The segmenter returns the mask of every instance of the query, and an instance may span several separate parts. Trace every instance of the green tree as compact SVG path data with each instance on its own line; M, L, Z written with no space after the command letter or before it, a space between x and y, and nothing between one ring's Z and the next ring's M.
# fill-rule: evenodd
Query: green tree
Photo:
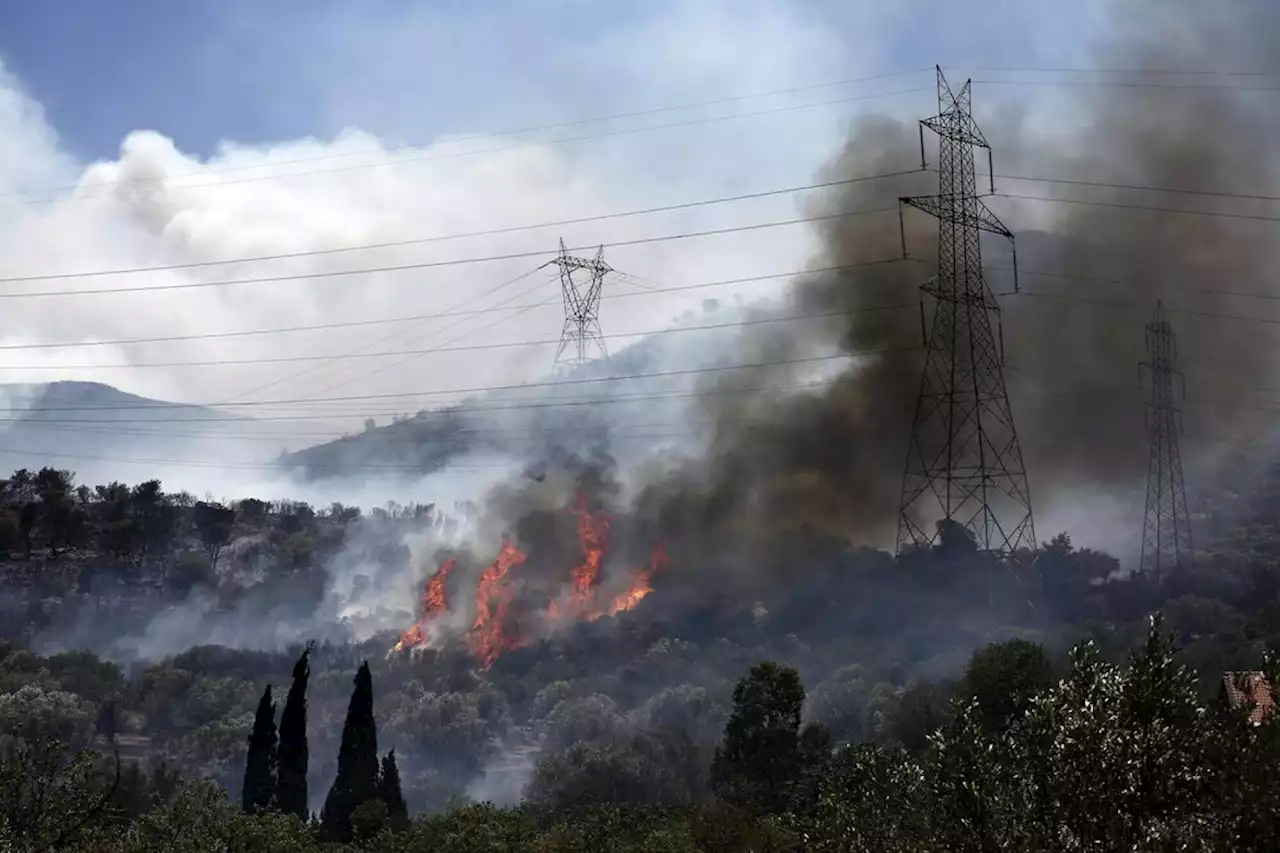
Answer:
M352 815L359 806L377 797L379 768L376 728L373 712L373 699L371 674L367 662L363 662L357 672L340 743L336 778L328 794L321 813L321 822L329 837L347 842L352 836Z
M386 806L388 823L393 829L400 830L407 828L409 821L407 806L402 792L400 778L394 750L389 751L382 761L378 782L378 797Z
M103 551L121 559L129 557L134 547L136 527L130 512L130 489L122 483L114 482L105 486L97 486L95 490L99 545Z
M314 644L309 642L295 663L292 674L293 680L281 715L277 759L276 806L282 811L306 820L308 804L308 789L307 776L309 761L307 734L307 691L310 674L309 660Z
M145 557L153 552L166 546L175 532L175 514L174 509L163 492L160 481L152 479L133 487L130 497L131 503L131 514L137 533L137 538L141 555Z
M235 511L219 504L200 502L194 506L192 519L202 543L205 547L212 565L216 566L220 551L230 540L235 520Z
M7 559L22 543L22 533L19 515L9 509L0 508L0 555Z
M1004 741L983 727L976 714L976 704L971 702L960 707L955 717L942 729L930 735L928 752L924 758L929 805L927 812L934 839L941 842L941 849L958 853L983 853L1000 850L1041 850L1045 848L1019 843L1017 796L1018 791L1016 766Z
M712 782L715 792L723 799L775 813L782 812L787 806L800 775L802 763L799 747L800 718L805 695L796 669L768 661L755 665L735 687L732 710L720 745L716 750L712 765Z
M40 503L39 515L51 556L56 558L61 547L70 544L74 532L75 512L73 486L74 478L71 472L45 466L36 474L34 484Z
M874 744L859 744L839 750L830 762L829 771L819 784L815 810L800 821L807 851L814 853L852 853L856 851L876 851L880 853L920 853L934 848L928 843L931 836L927 820L928 808L921 770L901 747L884 747Z
M121 763L115 755L112 769L104 775L100 754L87 748L93 734L94 708L79 697L63 691L47 691L33 684L11 693L0 694L0 849L20 850L94 849L84 841L110 805L120 781Z
M175 590L184 593L196 586L213 586L218 579L213 563L207 554L195 550L179 553L168 579L169 586Z
M957 690L958 697L976 702L978 719L985 726L992 729L1002 729L1025 713L1033 697L1048 688L1052 682L1052 668L1047 654L1041 645L1021 639L986 645L972 656Z
M272 700L270 684L265 689L258 705L249 739L242 793L242 808L247 813L265 810L272 806L276 775L277 737L275 721L275 704Z
M19 529L26 556L30 559L33 549L33 540L39 519L39 504L33 500L26 500L21 506L19 514Z
M867 738L869 733L864 730L864 723L871 687L867 682L864 667L854 664L839 668L807 694L806 717L827 727L837 743L847 744L859 742Z
M700 798L705 785L700 752L682 731L668 730L599 742L579 742L561 751L545 751L538 760L524 796L527 801L541 807L579 809L590 806L615 805L676 807L689 805Z
M950 717L948 696L942 686L926 681L917 681L908 685L899 695L889 715L888 734L915 754L921 752L927 747L929 736L947 723Z
M817 801L821 781L828 773L832 757L832 737L830 731L821 723L809 723L800 730L797 745L800 763L800 769L796 789L793 793L791 810L802 813L811 810Z

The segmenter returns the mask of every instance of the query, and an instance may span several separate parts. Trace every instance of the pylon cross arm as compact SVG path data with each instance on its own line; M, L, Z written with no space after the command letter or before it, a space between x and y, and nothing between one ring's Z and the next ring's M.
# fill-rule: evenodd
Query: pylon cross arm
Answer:
M900 197L900 203L919 209L945 221L953 221L962 227L971 227L1013 240L1013 234L986 206L981 200L974 197L960 198L946 195Z
M586 270L598 275L603 275L614 270L609 265L598 259L586 259L569 256L556 258L554 263L570 270Z
M924 120L920 123L941 137L962 144L966 144L981 148L990 149L989 144L974 121L969 120L958 126L953 115L944 114Z

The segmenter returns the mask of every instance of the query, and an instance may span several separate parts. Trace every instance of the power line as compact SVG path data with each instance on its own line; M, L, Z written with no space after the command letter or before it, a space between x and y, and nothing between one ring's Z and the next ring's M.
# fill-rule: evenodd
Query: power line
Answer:
M23 429L60 431L100 435L114 435L118 434L170 438L206 438L218 440L240 440L279 443L293 439L317 439L328 442L360 439L363 433L305 432L291 431L287 434L256 433L200 430L188 431L167 429L109 428L79 427L58 422L21 422L9 428L19 431ZM839 381L840 377L829 379L787 383L779 383L741 388L719 388L702 392L683 391L610 397L609 399L626 402L682 398L704 393L708 396L730 396L827 387ZM434 440L464 435L499 435L548 434L558 432L559 428L522 425L518 427L472 426L449 428L447 434ZM625 427L682 426L711 426L719 421L681 421L627 423ZM399 439L382 436L379 441L395 445L422 446L422 438ZM384 425L380 428L393 429L401 425L413 426L416 422L410 420ZM579 397L562 402L593 402L596 398ZM619 424L611 424L607 426L611 435L617 434ZM107 426L117 421L101 421ZM146 421L132 421L124 423L150 423ZM253 423L251 419L243 422L249 425Z
M229 407L277 406L299 403L349 402L359 400L392 399L440 394L470 393L583 384L681 376L821 363L845 359L901 352L915 352L920 346L907 347L886 347L870 350L852 350L831 355L772 360L745 364L725 365L601 377L563 379L538 383L484 386L467 389L440 389L427 391L356 395L328 398L305 398L293 401L279 400L223 404ZM157 402L149 404L126 404L101 406L31 407L23 410L23 414L63 412L143 411L202 408L196 404ZM188 418L168 419L143 419L138 423L246 423L250 420L241 416L222 419ZM506 407L490 408L467 407L467 409L442 411L435 414L468 414L472 412L502 410ZM123 420L96 420L90 422L109 424L130 422ZM23 418L0 418L0 422L28 422ZM292 420L286 417L277 420Z
M222 404L228 407L281 406L308 403L352 402L362 400L401 399L412 397L451 394L469 394L566 386L717 373L735 370L747 370L825 362L851 357L882 354L899 350L891 349L856 351L827 356L774 360L744 364L726 365L596 377L582 377L500 385L475 386L467 388L439 389L411 392L394 392L321 398L304 398ZM36 407L25 409L24 413L36 412L123 411L199 408L196 404L157 402L149 404L124 404L104 406Z
M332 168L174 186L170 190L196 189L256 181L271 180L445 158L517 149L535 144L553 144L678 127L866 99L927 91L927 86L912 89L789 106L778 109L748 112L675 123L526 143L500 148L491 148L418 158L401 158L387 162ZM748 94L497 131L458 135L442 142L449 144L470 140L515 135L724 104L835 87L921 73L933 69L919 68ZM263 165L208 168L151 178L132 178L81 185L67 185L32 191L0 194L0 199L23 199L16 203L45 204L68 200L56 197L30 198L37 193L57 194L87 189L107 190L121 186L151 186L178 178L229 174L274 167L340 160L358 156L373 156L418 149L441 141L425 140L416 143L289 159ZM1174 75L1212 75L1232 77L1267 77L1278 76L1267 72L1089 69L983 68L978 71L1001 73L1092 73ZM974 82L1017 85L1071 85L1090 81L1043 81L975 80ZM1129 85L1165 88L1236 88L1248 91L1256 87L1213 87L1167 84L1132 84L1098 81L1091 85ZM102 192L73 197L73 200L97 198L106 194ZM1257 87L1260 91L1272 91L1274 87Z
M182 362L148 362L132 364L92 365L38 365L30 367L0 367L0 370L67 370L140 369L187 367L218 367L318 361L329 361L337 359L374 358L402 355L417 355L556 345L560 343L559 338L530 341L499 342L368 353L349 353L341 355L289 356L268 357L259 359L230 359ZM643 337L690 332L735 328L854 315L864 313L917 307L916 301L892 304L788 316L759 318L693 326L679 326L599 336L606 339Z
M1205 190L1134 184L1115 183L1077 179L1056 178L996 173L993 177L1001 179L1083 186L1089 187L1175 194L1179 194L1258 201L1273 201L1280 202L1280 196ZM979 173L985 176L989 173Z
M625 424L626 432L617 425L605 426L610 444L621 439L638 440L693 437L696 428L735 424L761 424L775 426L804 426L803 422L793 423L760 417L722 416L712 421L661 421ZM207 437L214 440L270 440L267 436L225 435L217 433L172 433L167 431L115 430L94 429L86 427L41 425L57 432L93 435L124 435L170 437ZM506 435L553 435L563 431L559 429L518 427L460 430L432 441L432 448L466 451L471 446L452 440L459 435L497 436ZM1234 437L1216 437L1185 434L1181 438L1223 444L1237 444L1276 447L1275 443ZM378 439L378 444L399 447L423 447L422 439L395 439L383 437ZM345 440L359 440L361 435L314 434L315 438L333 443ZM295 451L289 451L289 455L297 455L327 446L319 444ZM541 443L532 437L526 446L541 447ZM511 446L512 440L494 438L505 446ZM660 427L671 427L666 430L648 431ZM635 426L646 431L630 431ZM808 383L812 385L823 385L831 383ZM294 434L304 437L311 434Z
M450 409L419 413L415 418L420 422L429 417L458 417L466 414L492 412L574 408L582 406L600 406L696 397L700 397L707 393L703 391L680 391L667 393L604 398L576 399L559 402L543 402L512 404L499 406L471 406L464 410ZM395 416L401 412L360 412L338 413L327 412L322 413L295 415L265 415L252 418L164 419L72 419L58 421L65 424L144 424L177 423L184 424L231 423L322 420L330 420L341 417L380 416ZM23 419L11 418L0 418L0 423L23 423Z
M312 470L386 470L404 474L409 473L404 464L380 465L332 463L303 463L293 467L287 467L277 463L230 462L225 460L195 459L145 459L111 456L97 456L73 453L32 451L0 447L0 454L27 457L54 459L76 459L92 461L158 466L273 470L285 473L296 468L304 468ZM1225 437L1189 435L1189 439L1203 443L1258 446L1273 446L1265 442ZM513 470L513 464L466 465L454 464L443 464L436 471L455 470ZM745 422L778 423L763 419L734 418L718 420L707 425L712 425L726 422ZM670 435L637 435L638 438L682 437L685 433Z
M56 459L73 459L89 461L157 466L274 470L284 473L289 470L277 463L257 463L220 460L170 459L160 459L101 456L80 453L42 452L0 447L0 454L17 456ZM332 464L308 463L306 467L311 469L352 470L381 470L408 473L404 465ZM510 470L512 466L496 464L476 465L448 465L448 470Z
M407 397L424 397L436 394L468 394L504 391L523 391L530 388L554 388L606 382L626 382L633 379L664 379L711 373L723 373L728 370L754 370L846 359L851 356L878 355L895 350L870 350L838 353L838 355L805 357L805 359L780 359L769 361L757 361L750 364L716 365L711 368L689 368L614 375L607 377L579 377L568 379L549 379L544 382L513 383L502 386L476 386L468 388L438 388L427 391L394 392L375 394L352 394L340 397L304 397L293 400L266 400L249 402L223 403L223 406L287 406L299 403L334 402L351 402L359 400L402 400ZM127 403L110 406L34 406L24 412L92 411L150 411L160 409L199 409L195 403L155 402L143 404Z
M496 310L526 310L547 306L547 301L534 304L499 306L480 309L452 310L432 313L298 326L150 337L20 344L0 344L0 351L10 351L120 346L222 339L386 325L461 316L483 315ZM602 295L602 300L634 298L741 284L747 284L800 276L833 273L897 262L900 258L888 260L790 270L776 273L716 280L676 286L656 286L632 274L620 274L625 279L650 293L607 293ZM1166 285L1167 290L1266 300L1280 300L1280 294L1172 285ZM1130 279L1090 276L1020 268L1018 273L1025 275L1130 286L1134 282ZM1205 312L1207 316L1220 316L1224 318L1268 322L1264 319L1229 316ZM1012 273L1012 267L991 267L995 270ZM1049 294L1028 294L1056 298Z
M980 73L1076 73L1149 75L1172 76L1213 76L1236 77L1280 77L1278 73L1262 71L1229 71L1161 69L1132 69L1063 67L1058 68L1006 67L979 67L971 70Z
M817 90L922 73L931 69L919 68L747 94L578 119L509 129L451 136L444 142L453 143L475 139L510 136L628 118L635 118L644 116ZM154 178L135 178L41 189L32 192L65 192L85 188L110 188L118 186L150 185L185 176L197 177L212 174L226 174L262 169L259 165L201 169ZM380 155L437 144L439 140L426 140L415 143L276 161L268 165L275 166L294 165L343 159L358 156ZM25 196L33 193L0 193L0 199Z
M863 182L918 174L925 170L911 169L739 194L568 219L537 222L468 232L294 252L172 264L32 275L0 277L0 284L116 276L314 257L359 251L377 250L446 241L504 234L655 214L832 188ZM996 174L995 178L1034 182L1262 201L1280 201L1280 196L1227 192L1022 175ZM1195 212L1182 209L1166 209L1170 212Z
M748 94L488 132L457 135L445 140L444 144L552 130L621 119L632 118L836 87L922 73L933 69L918 68ZM38 193L57 194L87 189L107 190L122 186L150 186L181 178L231 174L267 168L346 159L359 156L378 156L442 143L438 140L425 140L415 143L283 160L264 165L206 168L151 178L133 178L0 194L0 199L24 199L18 203L45 204L63 200L56 197L30 198ZM975 69L989 73L1091 73L1247 77L1271 77L1276 75L1268 72L1214 71L1181 71L1161 69L990 68ZM192 189L344 171L354 168L370 168L435 158L400 158L389 162L269 175L234 180L179 185L168 189ZM897 92L879 93L816 103L789 106L782 109L800 109L868 98L884 97L928 91L927 86ZM515 149L533 144L551 144L597 138L597 134L540 141L502 148L459 152L448 156L463 156ZM766 114L777 110L765 110L697 120L693 124ZM687 123L674 123L612 132L605 136L679 127ZM1053 85L1056 81L1003 81L982 80L973 82L1039 85ZM106 193L97 193L75 198L98 198ZM1165 88L1188 88L1165 84ZM1105 81L1094 85L1109 85Z
M373 377L403 365L433 351L446 348L457 341L472 335L478 335L501 324L552 302L555 298L554 293L541 303L529 306L505 317L501 317L474 330L453 336L432 350L420 353L413 353L402 359L381 366L372 370L366 370L335 383L331 382L313 393L324 393L347 386L358 380L366 381Z
M389 161L347 165L330 168L181 185L167 187L168 192L207 188L217 188L238 184L336 173L413 163L452 159L524 149L534 145L546 146L717 123L737 119L772 115L874 99L912 94L927 91L927 86L901 90L844 97L726 115L696 118L675 122L550 139L448 153L438 153L412 157L404 157ZM73 201L77 202L107 197L110 193L102 192L65 197L31 198L14 203L28 205Z
M223 339L342 329L396 324L452 317L486 314L496 310L514 310L525 306L510 306L506 308L471 309L350 321L306 325L192 334L83 341L57 341L45 343L15 344L0 344L0 350L60 349L111 346L121 346ZM645 294L617 294L615 298Z
M539 229L561 227L725 204L838 187L868 181L918 174L921 169L904 170L740 194L560 220L546 221L467 232L364 244L275 254L160 265L33 275L0 277L0 284L25 283L76 278L103 277L204 268L217 266L307 258L350 252L396 248L453 240L515 233Z
M255 386L247 391L235 395L221 402L228 403L298 379L323 369L334 362L335 358L330 358L303 369ZM487 297L534 274L538 268L534 268L490 288L478 295L461 301L453 307L459 308ZM422 322L416 322L409 328L383 336L347 352L341 357L346 358L361 356L369 349L397 337L413 329L421 328ZM512 301L528 295L544 286L548 281L542 281L502 301L495 307L500 308ZM466 322L470 317L464 317L436 331L437 335ZM518 311L497 320L501 322L512 319L522 313ZM451 343L458 338L453 338L445 344Z
M1124 309L1145 309L1141 303L1130 301L1084 297L1075 295L1051 294L1023 290L1019 295L1035 298L1074 302ZM1166 307L1165 311L1169 313L1241 322L1253 322L1271 325L1280 325L1280 319L1228 314ZM1020 270L1020 274L1039 274Z
M1180 90L1221 90L1243 92L1273 92L1280 91L1280 86L1245 86L1226 84L1160 83L1152 82L1060 80L1008 80L972 79L973 84L999 85L1122 88Z
M371 358L409 354L414 356L435 353L550 345L558 341L548 340L505 342L461 346L339 355L295 356L258 359L222 360L106 365L50 365L1 369L67 370L233 366L264 363L339 360L347 358ZM688 327L641 331L607 336L620 338L734 327L745 325L790 321L913 307L913 302L879 306L870 306L852 311L828 312ZM818 274L898 262L905 259L896 258L873 262L803 270L657 289L652 290L656 293L675 291L809 274ZM1082 303L1121 309L1140 309L1146 307L1136 302L1022 290L1022 295L1033 298ZM1171 313L1222 320L1280 325L1280 319L1222 313L1174 307L1165 309ZM1083 276L1039 270L1020 269L1019 274L1129 285L1131 280ZM390 396L416 396L428 393L459 393L507 388L538 387L543 384L561 383L525 383L520 385L498 386L437 392L415 392L409 395ZM1280 295L1192 288L1207 293L1265 299L1280 299ZM311 402L312 397L288 401L259 401L247 404L230 402L206 405L271 405L279 403ZM25 349L76 345L72 344L0 345L0 349ZM429 318L485 313L485 309L476 311L450 312L423 316ZM209 335L193 335L186 339L242 334L258 334L291 329L238 333L216 333ZM83 345L104 345L118 343L144 343L148 338L128 341L87 342ZM524 310L550 305L550 298L542 303L520 306ZM614 298L648 295L643 293L619 294ZM190 407L198 404L170 404L177 407ZM131 407L149 409L155 405ZM995 267L1008 272L1013 268ZM376 322L398 322L391 319Z
M180 265L129 268L0 278L0 284L82 277L112 276L217 264L228 264L388 246L412 242L425 242L554 226L560 224L630 216L801 192L857 182L905 176L921 170L907 170L838 181L819 183L639 210L620 212L557 222L529 224L507 228L365 246L340 248L287 255L222 260ZM194 282L163 285L143 285L84 290L32 291L0 294L4 299L97 295L133 292L150 292L315 279L398 272L511 260L530 259L546 255L541 250L404 264ZM886 207L821 215L604 243L605 248L619 248L795 225L892 211ZM997 193L999 197L1055 203L1086 205L1166 213L1265 221L1280 221L1280 217L1090 200L1005 193ZM1178 192L1262 200L1280 200L1272 197L1193 191L1023 176L1000 176L1016 179L1168 192ZM597 246L572 246L570 251L586 251Z
M754 388L718 389L713 394L759 393L796 388L819 387L832 384L840 379L834 379L766 386ZM755 365L740 365L723 368L699 369L679 371L673 373L700 373L718 369L739 369L753 367L771 366L776 364L818 361L848 357L842 355L811 359L802 359L785 362L772 362ZM555 432L551 429L531 429L524 427L505 430L491 427L486 429L470 428L462 428L451 432L451 436L468 433L481 434L508 432ZM106 434L108 430L95 430L71 427L66 424L74 422L48 424L35 424L29 422L17 424L21 428L49 428L61 431ZM767 419L737 418L721 418L714 421L691 422L681 422L670 425L681 426L713 426L725 421L747 421L758 420L769 423L776 423ZM693 396L703 392L677 392L672 394L644 395L626 398L616 398L621 402L654 399L664 399L680 396ZM172 436L177 435L207 435L225 438L234 438L242 436L219 435L215 433L177 433L169 431L132 431L136 434ZM1226 401L1231 404L1268 411L1277 411L1276 407L1252 405L1235 401ZM315 435L310 437L325 438L333 440L358 438L358 436L343 436ZM1230 443L1256 443L1254 442L1240 442L1233 439L1218 439L1192 436L1207 441L1220 441ZM603 401L586 399L571 401L575 404L595 404ZM184 464L179 461L167 460L163 462L156 460L149 460L155 464ZM87 423L117 424L130 422L124 421L104 421L100 420ZM634 424L631 426L650 427L667 425L663 423ZM185 423L200 423L200 420L180 420L168 422ZM137 422L153 424L161 423L165 421L154 420ZM1115 385L1112 390L1121 391L1125 390L1121 386ZM398 442L384 438L382 440L393 444ZM563 382L547 384L573 384L573 382ZM111 430L127 434L128 430ZM234 421L238 423L250 423L253 421ZM1017 369L1016 365L1009 365L1010 369ZM574 380L578 381L604 381L602 380ZM54 456L59 456L68 454L46 454ZM1051 363L1043 359L1038 361L1045 363ZM610 430L612 436L616 427ZM1280 389L1258 389L1262 390L1280 390ZM670 375L668 374L648 374L652 375ZM416 444L421 442L404 442ZM17 453L22 451L10 451ZM34 453L30 455L42 455ZM911 350L900 350L906 352Z
M1058 198L1004 193L995 193L997 197L1059 203L1144 211L1153 212L1260 221L1280 222L1280 217L1213 211L1194 210L1146 205L1141 205L1091 200Z
M13 292L0 292L0 298L11 299L59 296L86 296L119 293L169 291L248 284L274 283L382 273L399 272L468 265L481 263L539 258L548 255L545 250L446 259L428 262L271 276L182 283L166 285L146 285L83 290ZM599 248L620 248L762 230L897 211L897 206L842 212L698 231L693 231L570 247L568 251L584 251Z
M1021 275L1054 278L1071 281L1084 281L1120 285L1132 285L1136 283L1133 279L1126 279L1061 273L1041 270L1028 270L1020 266L1017 272ZM1280 294L1269 294L1252 291L1237 291L1218 288L1204 288L1179 285L1165 285L1167 291L1183 291L1213 295L1269 300L1280 299ZM1228 319L1248 319L1252 321L1267 322L1263 320L1224 315L1209 314L1209 316L1222 316ZM1032 294L1022 290L1019 295L1035 295L1050 298L1060 297L1048 294ZM991 269L1007 272L1013 272L1013 267L991 267ZM1086 298L1073 296L1064 298Z
M496 235L654 214L832 188L862 182L917 174L924 170L912 169L754 192L575 218L524 224L469 232L294 252L173 264L20 276L0 277L0 284L125 275L303 258L350 252L394 248L452 240ZM1243 200L1280 201L1280 196L1189 189L1021 175L995 174L996 178L1034 182L1239 199ZM1167 209L1171 212L1189 212L1182 209Z
M891 353L910 353L919 351L922 347L898 347L836 355L711 368L701 368L575 381L594 382L674 376L838 360L853 357ZM606 401L619 403L691 397L703 394L714 396L828 386L842 380L842 375L830 379L778 384L749 388L719 388L712 390L622 394L609 397ZM106 425L125 424L173 424L230 423L251 426L259 419L247 417L213 420L192 418L180 419L104 420L87 421ZM477 413L527 408L523 405L455 408L423 412L420 417L382 426L421 425L426 416L467 416ZM1098 366L1087 362L1073 362L1057 359L1034 359L1022 357L1018 363L1006 365L1007 370L1028 371L1021 362L1050 365ZM297 437L340 439L359 438L348 433L300 433L291 431L287 436L252 434L265 439ZM212 436L236 438L246 435L215 432L134 431L135 434L162 435ZM525 432L531 429L523 426L514 428L482 427L457 427L453 433ZM33 410L46 412L71 411L134 410L148 408L141 406L118 406L114 407L73 407ZM323 416L380 416L399 415L400 411L353 410L346 412L326 412ZM0 419L16 421L18 428L61 429L72 420L44 423L11 419ZM539 407L555 408L563 404L592 404L601 402L601 398L577 396ZM1237 389L1263 393L1280 392L1279 386L1253 386L1236 383L1226 383ZM1219 401L1244 408L1276 411L1280 408L1237 400ZM1104 389L1126 394L1129 386L1112 382L1099 385L1091 384L1091 390ZM1192 371L1209 373L1228 372L1225 368L1191 367ZM338 399L359 399L408 396L402 393ZM457 390L412 392L416 395L453 393ZM478 390L500 390L525 386L489 386ZM183 404L158 404L154 408L179 407ZM290 416L265 420L294 420ZM1064 396L1074 392L1056 392L1055 396ZM546 385L574 384L550 382ZM97 430L102 434L116 430Z
M83 348L88 347L119 346L221 339L385 325L451 317L487 314L496 310L517 310L544 307L546 301L530 305L498 306L480 309L453 310L423 314L285 327L149 337L19 344L0 344L0 351L15 350ZM797 276L847 270L886 263L882 261L792 270L776 273L719 280L669 287L651 287L638 282L631 282L655 294L664 294L738 284L759 282ZM632 292L604 294L602 300L642 297L650 294ZM622 275L628 280L635 279L630 275ZM898 262L899 257L887 262Z

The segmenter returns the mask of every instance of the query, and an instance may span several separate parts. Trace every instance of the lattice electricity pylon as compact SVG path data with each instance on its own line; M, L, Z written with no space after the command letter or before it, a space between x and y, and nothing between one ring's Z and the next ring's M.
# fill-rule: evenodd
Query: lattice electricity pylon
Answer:
M1013 240L1013 235L977 195L973 147L991 148L971 116L971 82L953 93L939 67L936 72L940 115L920 122L921 150L924 159L923 131L927 127L940 137L939 194L931 196L900 198L900 202L934 215L940 221L938 274L922 287L936 302L904 476L897 545L900 552L910 546L928 547L937 541L940 521L959 523L972 533L980 550L1003 553L1036 546L1028 482L1004 380L1002 333L993 331L992 317L1001 311L983 276L980 238L983 231Z
M565 317L562 334L553 365L556 371L567 370L608 355L599 322L599 310L604 276L613 270L603 260L602 245L593 260L571 256L561 239L559 255L549 263L559 266Z
M1185 378L1177 369L1176 338L1161 303L1157 302L1154 315L1145 328L1147 359L1139 364L1140 379L1144 369L1151 374L1151 397L1147 404L1147 423L1150 439L1148 479L1140 571L1147 573L1158 583L1164 572L1190 560L1193 552L1190 523L1179 446L1179 436L1182 424L1181 410L1175 403L1173 378L1179 378L1185 398Z

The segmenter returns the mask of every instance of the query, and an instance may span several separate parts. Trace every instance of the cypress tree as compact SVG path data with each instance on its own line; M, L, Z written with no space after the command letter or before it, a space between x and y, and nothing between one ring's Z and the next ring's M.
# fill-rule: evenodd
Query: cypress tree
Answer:
M310 671L308 658L315 644L309 642L293 668L293 679L280 720L276 790L276 805L283 813L295 815L305 820L308 814L308 785L307 778L309 759L307 736L307 719L306 694Z
M392 827L398 830L406 828L409 823L407 807L401 789L401 784L393 748L387 754L382 761L380 777L378 783L379 797L387 806L388 819Z
M354 687L342 735L337 764L337 775L324 804L321 814L321 822L329 838L347 842L352 836L351 814L362 804L378 796L379 764L374 716L371 675L366 661L362 663L354 679Z
M275 706L271 696L271 688L269 684L265 689L256 711L253 728L249 737L245 771L242 793L242 805L245 812L264 810L271 806L274 791L277 739L275 720Z

